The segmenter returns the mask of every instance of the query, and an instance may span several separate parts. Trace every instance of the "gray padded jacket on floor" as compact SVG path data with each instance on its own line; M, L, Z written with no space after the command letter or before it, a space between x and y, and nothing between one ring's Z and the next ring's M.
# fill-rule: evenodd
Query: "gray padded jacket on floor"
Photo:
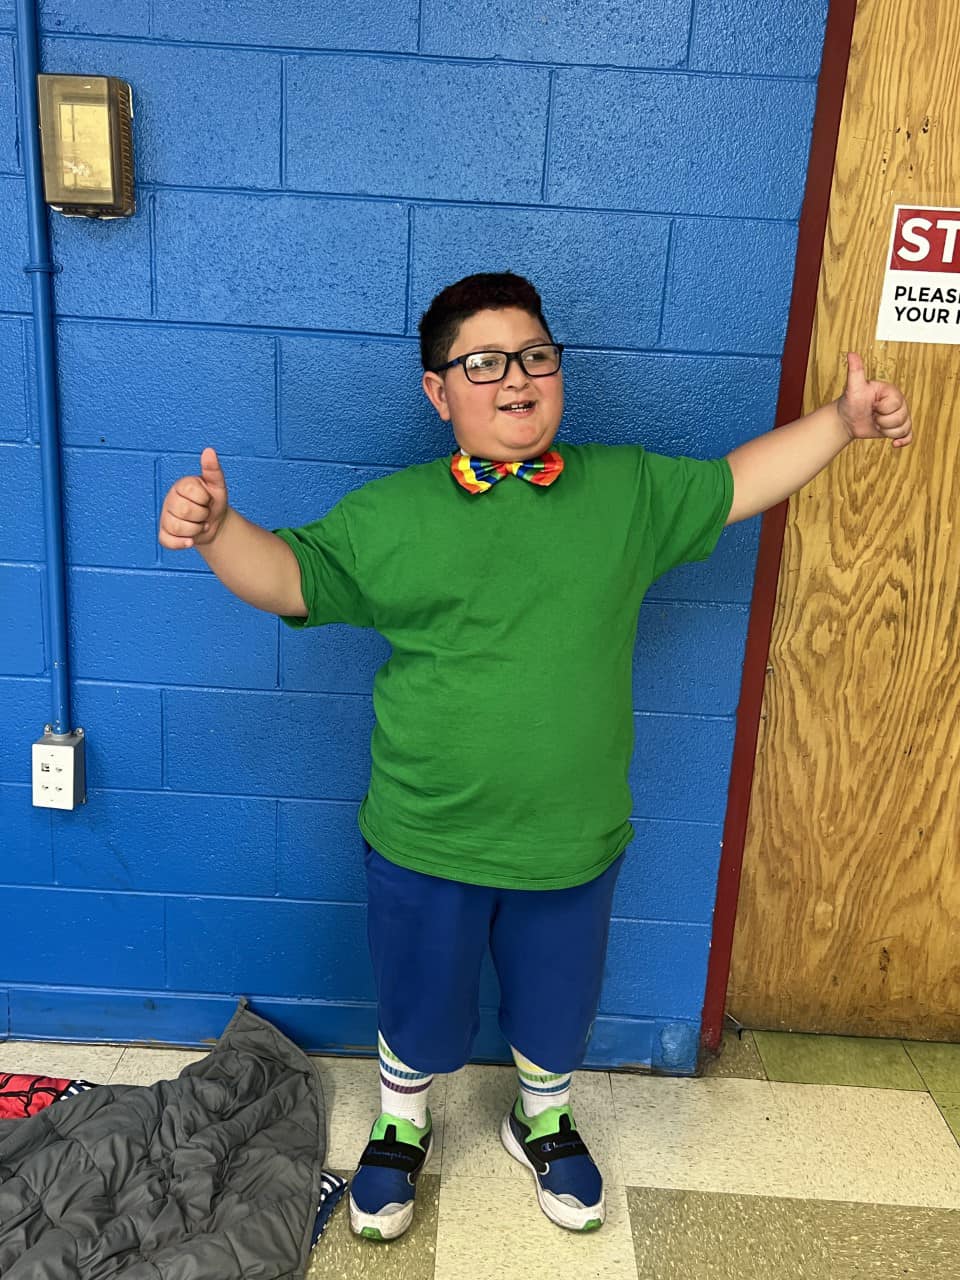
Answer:
M325 1152L325 1114L320 1083L311 1061L300 1049L242 1003L210 1055L184 1069L178 1079L144 1087L102 1085L24 1119L0 1121L0 1277L9 1280L301 1280L307 1262L318 1201L319 1178Z

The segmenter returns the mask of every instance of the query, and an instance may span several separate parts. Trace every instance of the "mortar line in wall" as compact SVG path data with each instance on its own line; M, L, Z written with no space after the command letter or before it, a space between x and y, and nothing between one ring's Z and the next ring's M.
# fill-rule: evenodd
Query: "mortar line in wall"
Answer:
M157 316L157 284L156 261L156 192L152 191L149 196L148 226L149 240L150 301L150 314L152 319Z
M549 186L549 169L552 135L555 71L549 72L544 151L541 180L541 203L546 204Z
M154 459L154 527L158 526L162 502L160 489L161 485L160 473L161 467L161 460L158 454ZM154 540L154 568L162 567L162 552L159 540Z
M412 264L414 229L414 213L415 207L412 203L408 208L407 233L406 275L404 317L404 335L409 334L411 317L410 312L412 284Z
M422 20L423 0L418 0L417 21L417 53L420 54L422 50L422 45L423 27Z
M658 321L656 346L659 348L663 338L663 330L670 276L674 237L674 221L672 218L667 231L667 239L661 295L660 309Z
M224 894L219 891L199 891L187 889L180 893L167 890L130 889L118 890L102 886L42 885L6 884L0 881L0 888L25 889L32 891L86 894L101 896L160 898L166 903L180 899L204 899L217 901L274 903L277 899L272 896L248 894ZM366 900L319 899L311 898L284 898L283 901L312 905L354 907L360 909L366 909Z
M286 58L280 57L280 109L279 132L280 148L279 165L280 187L284 188L286 184L286 124L285 120L286 112Z
M354 204L382 204L397 205L408 201L427 207L445 208L453 210L477 209L489 212L539 212L579 214L598 214L627 218L666 219L681 218L692 221L770 224L798 229L798 215L782 216L744 212L733 213L641 208L625 206L552 203L546 206L538 200L521 201L496 199L462 198L457 200L411 192L383 194L272 187L220 186L154 182L139 182L138 191L145 193L179 193L221 196L250 196L262 198L286 197ZM31 315L28 310L9 309L10 314ZM20 180L23 175L0 175Z
M163 989L169 990L169 967L168 944L167 912L168 900L166 896L163 897L162 918L162 937L163 971L162 975Z
M697 16L698 0L690 0L690 5L688 25L688 36L686 54L683 63L681 64L684 71L690 71L690 57L691 59Z
M284 328L275 326L234 324L212 321L190 321L172 318L157 317L155 321L147 317L89 316L72 314L58 316L59 321L91 325L104 324L149 328L153 327L180 328L187 331L200 329L220 333L272 336L287 338L313 337L364 341L372 338L385 342L414 347L417 342L416 334L400 334L393 332L336 329ZM622 347L600 344L567 342L564 349L568 352L597 353L618 355L683 356L700 358L758 360L777 362L782 358L782 352L689 348L663 348L651 346ZM145 452L149 450L117 449L116 452ZM92 446L70 444L67 448L88 448ZM22 442L0 440L0 444L17 444ZM245 456L274 456L250 454Z
M280 828L281 806L279 800L275 802L275 830L274 853L274 897L280 897L280 862L279 858L280 846Z
M275 423L274 438L275 456L279 457L281 453L282 389L282 348L279 336L274 336L274 401Z
M368 60L446 63L480 68L525 67L540 70L580 70L602 72L628 72L645 75L684 76L692 78L786 82L815 85L820 71L809 74L723 71L694 69L656 64L623 64L619 63L538 61L529 59L497 57L495 61L489 58L426 53L411 49L406 51L341 48L321 48L291 45L265 45L191 39L178 40L170 37L125 35L44 30L44 41L83 39L84 43L132 44L179 48L261 53L279 56L293 55L320 58L359 58Z
M160 725L159 742L160 764L160 783L159 794L170 790L167 778L165 741L166 737L165 692L165 688L161 687L159 691L160 697Z

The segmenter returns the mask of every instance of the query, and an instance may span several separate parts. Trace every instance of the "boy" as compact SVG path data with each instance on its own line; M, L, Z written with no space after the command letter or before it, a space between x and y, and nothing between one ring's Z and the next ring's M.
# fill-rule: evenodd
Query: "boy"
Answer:
M903 395L891 385L866 381L859 356L849 355L846 391L839 400L712 461L661 457L636 446L553 446L563 409L562 348L551 337L535 287L515 274L471 275L436 296L420 323L424 391L460 446L452 456L377 479L348 495L319 522L271 532L251 524L228 506L225 479L213 449L203 450L200 477L181 478L169 491L161 513L159 542L170 548L195 546L228 589L295 628L337 621L378 628L392 644L392 656L375 676L371 782L358 818L366 843L370 944L378 995L381 1109L351 1186L351 1226L370 1239L393 1239L410 1226L417 1181L433 1146L427 1094L434 1073L455 1071L469 1059L476 1028L480 960L489 941L501 988L500 1024L519 1070L519 1095L500 1128L506 1150L532 1172L540 1207L556 1224L583 1232L604 1219L603 1180L575 1126L569 1103L571 1075L583 1060L599 997L614 885L631 832L627 771L632 748L631 665L639 606L649 584L673 565L709 556L724 526L774 506L807 482L855 437L890 437L895 448L911 443L911 422Z

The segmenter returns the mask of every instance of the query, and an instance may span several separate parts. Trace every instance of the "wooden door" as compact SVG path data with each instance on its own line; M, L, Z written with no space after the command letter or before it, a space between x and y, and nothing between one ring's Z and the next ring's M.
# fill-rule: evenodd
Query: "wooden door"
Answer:
M876 342L874 337L893 209L898 204L960 207L960 4L955 0L860 0L856 16L804 398L805 412L841 393L847 350L860 350L870 375L898 382L908 393L916 427L913 447L897 451L885 442L854 442L822 475L790 500L757 748L727 1003L729 1014L748 1027L960 1041L960 346Z

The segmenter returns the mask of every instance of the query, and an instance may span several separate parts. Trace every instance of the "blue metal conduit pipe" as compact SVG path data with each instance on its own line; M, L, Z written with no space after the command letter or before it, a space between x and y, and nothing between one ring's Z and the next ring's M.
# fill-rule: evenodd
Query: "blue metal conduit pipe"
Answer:
M43 190L37 88L39 60L37 0L16 0L17 46L17 70L28 218L29 260L24 270L30 275L42 467L48 625L52 656L52 728L54 735L69 734L71 725L66 604L60 441L57 388L52 275L56 269L50 259L48 223Z

